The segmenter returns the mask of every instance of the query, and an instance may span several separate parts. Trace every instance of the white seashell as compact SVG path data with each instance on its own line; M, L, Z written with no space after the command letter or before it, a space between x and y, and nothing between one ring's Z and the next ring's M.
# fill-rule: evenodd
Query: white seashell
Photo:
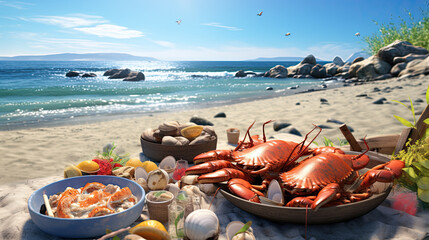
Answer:
M165 145L173 146L180 145L178 146L182 145L182 143L174 137L170 136L164 136L162 139L162 144Z
M217 137L217 133L216 135L214 128L211 126L204 126L203 128L203 132L207 133L211 136Z
M195 185L186 185L181 188L182 191L186 192L187 195L191 198L196 199L199 201L199 205L200 205L202 209L204 209L209 206L209 203L210 201L205 193L204 193Z
M134 175L136 180L140 178L144 178L142 179L147 180L148 176L148 174L144 168L142 167L137 167L136 166Z
M161 190L165 189L169 181L169 177L167 172L165 170L159 169L158 169L151 171L148 175L147 182L149 190Z
M145 129L142 134L142 138L148 141L153 142L158 142L158 140L154 135L154 129L148 128L149 129Z
M239 221L233 221L229 223L226 228L226 236L228 240L254 240L256 239L253 234L253 230L251 227L244 233L238 235L234 237L234 236L245 224Z
M162 134L166 136L177 136L179 132L179 130L180 124L176 121L172 121L168 122L165 122L159 125L158 128L161 133Z
M146 191L144 192L149 192L149 188L148 187L147 182L144 178L140 178L136 180L135 181Z
M167 190L172 193L174 193L172 194L176 197L177 195L180 191L180 189L178 185L174 183L169 183L167 186Z
M190 142L187 138L180 136L176 137L175 136L176 140L178 140L181 144L182 145L188 145Z
M219 226L219 221L215 213L210 210L204 209L199 209L190 213L185 220L184 227L184 232L186 237L193 240L205 240L211 238L215 239L219 234L220 227Z
M217 189L217 187L213 184L199 184L197 185L201 191L208 195L210 195L214 194Z
M168 172L175 169L176 163L176 159L172 156L167 156L160 162L159 167L161 169L163 169L167 171Z
M202 135L204 136L200 136L196 138L192 141L188 144L190 145L194 145L201 144L208 142L212 140L212 136L206 135Z
M179 185L181 188L187 185L193 185L197 183L198 181L198 177L200 176L196 175L185 175L184 177L183 175L180 181L180 185Z
M269 200L273 201L281 205L284 205L284 195L283 190L277 180L272 180L269 185L268 188L266 196Z

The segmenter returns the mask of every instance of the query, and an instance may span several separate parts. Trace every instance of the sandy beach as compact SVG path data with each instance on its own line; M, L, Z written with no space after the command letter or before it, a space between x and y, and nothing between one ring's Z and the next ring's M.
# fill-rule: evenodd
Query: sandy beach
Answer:
M295 128L303 134L312 129L313 124L332 127L324 130L316 141L321 144L325 136L338 144L338 138L344 138L339 129L339 124L326 122L330 118L342 121L354 129L353 135L357 138L386 134L399 134L404 127L392 115L397 115L412 121L411 111L397 103L390 101L395 99L409 105L408 98L412 99L418 116L425 107L425 95L429 77L418 77L370 82L362 85L344 87L275 98L201 109L191 109L186 111L162 113L139 117L74 125L25 129L8 131L1 131L0 136L0 148L6 166L1 169L0 184L36 178L51 176L62 176L64 167L70 163L75 164L84 160L92 159L97 151L101 150L105 144L113 142L118 146L118 151L128 153L133 157L137 157L141 151L139 139L141 134L145 128L156 128L161 122L176 120L180 122L188 122L192 116L199 116L212 122L218 135L218 149L231 148L226 142L226 129L232 127L239 128L242 132L241 137L251 123L256 122L250 134L262 134L262 123L268 120L292 123L291 127ZM281 137L281 131L274 132L272 124L267 126L266 132L268 137ZM224 112L227 118L213 118L218 112ZM379 98L385 98L384 104L373 104ZM365 93L366 97L357 96ZM324 104L322 98L328 100Z

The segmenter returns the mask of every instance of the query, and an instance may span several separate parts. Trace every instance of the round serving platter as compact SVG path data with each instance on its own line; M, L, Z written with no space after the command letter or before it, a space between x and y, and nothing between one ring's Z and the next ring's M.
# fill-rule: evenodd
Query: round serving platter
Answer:
M392 183L375 183L374 188L379 189L379 193L374 194L369 198L361 201L342 205L327 207L323 207L315 211L310 208L307 209L303 207L291 207L277 206L251 202L232 194L225 188L221 189L220 191L225 198L234 205L245 211L255 215L272 221L302 224L325 224L345 221L364 215L377 207L386 199L392 188ZM369 154L371 161L371 167L390 160L386 157L374 157ZM345 152L348 154L359 154L356 152Z

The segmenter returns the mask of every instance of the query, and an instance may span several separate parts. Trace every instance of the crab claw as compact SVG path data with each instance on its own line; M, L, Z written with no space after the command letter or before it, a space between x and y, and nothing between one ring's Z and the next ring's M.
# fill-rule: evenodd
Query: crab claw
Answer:
M295 197L286 204L286 207L304 207L309 206L315 202L308 197Z
M232 151L230 150L214 150L208 152L202 153L196 156L193 160L195 164L216 160L232 160Z
M392 160L388 162L388 163L377 166L370 170L365 174L362 182L358 190L359 191L364 189L370 186L377 181L382 182L393 182L394 179L400 177L402 173L402 168L406 167L405 166L404 162L403 162L399 160Z
M248 176L243 172L237 169L233 168L225 168L223 169L217 170L217 171L205 174L198 177L198 182L201 183L216 183L226 181L233 178L239 178L244 179L248 181L251 181L250 177Z
M339 193L342 191L340 185L337 183L331 183L327 185L321 190L320 191L313 203L311 204L311 208L316 211L322 206L331 201L337 196L337 193Z
M247 181L243 179L238 178L234 178L228 181L228 189L233 193L238 196L250 201L260 203L260 200L258 196L263 196L263 194L252 187L252 185Z
M227 168L233 168L234 166L232 163L226 160L214 160L216 161L211 161L192 166L185 170L186 175L201 174L212 172L213 172L220 169Z

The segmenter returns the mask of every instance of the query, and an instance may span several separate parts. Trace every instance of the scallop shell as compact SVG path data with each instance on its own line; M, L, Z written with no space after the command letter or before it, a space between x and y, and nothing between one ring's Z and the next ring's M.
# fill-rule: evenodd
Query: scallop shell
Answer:
M245 224L239 221L233 221L229 223L226 228L226 236L228 240L232 240L234 237L234 236ZM239 239L248 240L254 240L256 239L253 234L253 229L250 227L245 233L241 233L244 234L243 238L239 238ZM241 237L240 235L239 237Z
M203 131L203 127L198 125L194 125L196 126L190 126L185 128L181 130L181 135L186 138L189 139L193 139L199 136L200 136L201 132Z
M147 182L149 190L161 190L165 189L169 181L169 177L168 173L164 170L161 169L157 169L152 171L148 174Z
M202 136L200 136L196 138L192 141L188 144L190 145L194 145L201 144L208 142L212 140L212 136L206 135Z
M158 129L154 130L153 135L153 136L156 140L157 142L161 143L162 139L164 136L160 131L161 130Z
M190 213L185 220L184 227L184 232L186 237L193 240L203 240L212 238L215 239L219 234L220 227L219 226L219 221L215 213L209 210L205 209L199 209Z
M273 204L278 205L284 205L284 195L283 190L277 180L272 180L269 185L268 188L267 192L266 197L267 198L273 202ZM264 201L265 199L261 200ZM268 204L270 204L269 202Z
M166 136L177 136L178 134L179 129L180 125L179 122L175 121L171 121L169 122L165 122L159 125L158 128L161 133L162 134Z
M144 168L142 167L137 167L136 166L134 175L136 180L140 178L142 178L146 180L147 180L148 176L148 174Z
M154 129L148 128L144 130L142 134L142 138L148 141L153 142L158 142L157 138L154 135Z
M176 165L176 159L172 156L167 156L160 162L159 167L161 169L163 169L168 172L173 171Z

